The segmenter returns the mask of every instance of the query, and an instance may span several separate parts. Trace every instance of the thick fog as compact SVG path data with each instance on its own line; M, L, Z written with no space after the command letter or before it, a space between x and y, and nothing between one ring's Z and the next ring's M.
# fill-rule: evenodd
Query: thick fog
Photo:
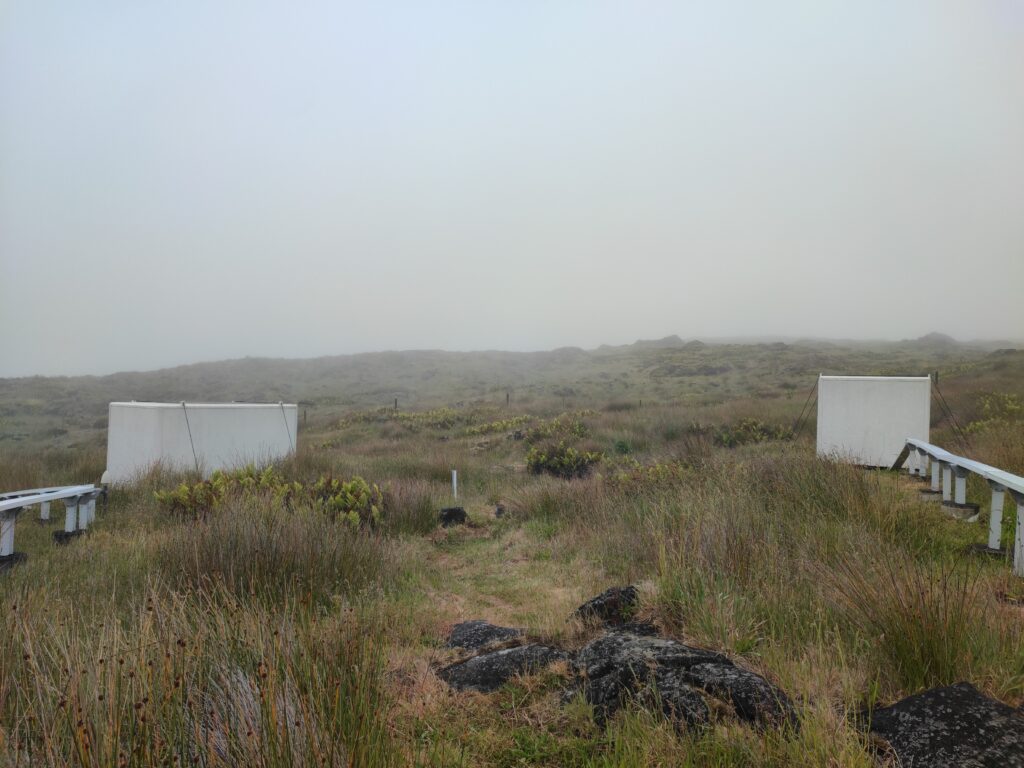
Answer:
M10 0L0 5L0 376L115 371L248 355L297 357L385 349L539 349L659 337L790 336L907 338L938 330L962 339L1024 336L1024 0L885 2L480 2L182 2Z

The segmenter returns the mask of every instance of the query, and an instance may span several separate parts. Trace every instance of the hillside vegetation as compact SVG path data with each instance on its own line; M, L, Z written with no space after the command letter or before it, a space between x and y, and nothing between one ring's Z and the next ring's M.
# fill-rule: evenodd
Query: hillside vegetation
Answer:
M871 766L887 759L857 723L857 714L931 686L963 680L1016 707L1024 698L1024 589L1004 558L976 555L968 547L986 539L989 493L982 483L968 488L982 510L978 523L956 521L920 497L909 478L818 460L813 445L814 420L793 433L817 373L923 373L936 370L959 430L934 402L933 440L1017 473L1024 473L1024 353L950 344L942 339L896 345L699 345L680 342L530 354L397 353L304 361L247 360L96 378L0 381L0 484L3 490L98 479L104 467L105 403L116 399L304 401L298 456L271 468L221 476L211 482L156 470L134 487L114 489L89 534L62 548L26 512L17 526L17 545L29 560L0 574L0 765L407 766ZM581 695L562 697L570 674L563 664L514 679L492 694L452 691L435 672L460 654L443 646L452 624L472 618L525 629L529 638L575 650L594 636L595 628L571 617L576 606L611 585L639 587L638 620L653 622L664 635L722 652L786 690L795 703L800 729L758 729L716 713L710 726L683 731L636 703L601 725ZM451 504L450 470L457 469L468 526L438 527L438 510ZM1004 536L1012 536L1013 514L1006 514Z

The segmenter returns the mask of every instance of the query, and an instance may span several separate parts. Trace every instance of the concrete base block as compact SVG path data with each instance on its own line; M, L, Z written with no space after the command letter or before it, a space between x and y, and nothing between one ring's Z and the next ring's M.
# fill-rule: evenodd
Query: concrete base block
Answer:
M931 501L938 502L942 501L942 492L929 489L920 490L920 499L923 501Z
M15 552L6 556L0 556L0 571L5 570L15 565L25 561L27 558L27 554L20 552Z
M951 501L945 501L942 505L945 511L953 517L965 521L974 522L977 520L980 509L980 505L972 503L959 504Z
M70 532L61 530L53 532L53 537L55 544L64 545L69 543L83 534L84 530L77 530Z
M1010 551L1004 548L998 549L993 549L984 544L975 544L968 547L967 551L971 553L987 555L992 557L996 557L1001 559L1009 557Z

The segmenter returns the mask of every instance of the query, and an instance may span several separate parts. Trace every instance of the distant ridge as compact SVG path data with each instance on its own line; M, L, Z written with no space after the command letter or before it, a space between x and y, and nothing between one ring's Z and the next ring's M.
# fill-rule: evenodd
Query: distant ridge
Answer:
M684 348L686 344L678 335L674 334L655 340L637 340L630 346L640 349L657 349Z
M933 346L953 346L959 343L956 339L946 334L935 332L931 332L915 339L915 343L925 344Z

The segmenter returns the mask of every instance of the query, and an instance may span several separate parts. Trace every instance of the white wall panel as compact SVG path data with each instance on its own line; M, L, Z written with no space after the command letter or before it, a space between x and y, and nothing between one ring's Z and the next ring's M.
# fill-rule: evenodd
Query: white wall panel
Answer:
M869 466L891 466L903 448L907 438L929 440L931 379L927 377L878 377L820 376L818 385L817 450L818 455L835 457L852 463Z
M293 404L198 404L129 402L109 404L107 467L103 482L130 482L146 472L158 462L169 468L179 470L195 469L197 460L205 477L217 469L232 469L251 463L262 465L289 455L294 451L297 432L297 406Z

